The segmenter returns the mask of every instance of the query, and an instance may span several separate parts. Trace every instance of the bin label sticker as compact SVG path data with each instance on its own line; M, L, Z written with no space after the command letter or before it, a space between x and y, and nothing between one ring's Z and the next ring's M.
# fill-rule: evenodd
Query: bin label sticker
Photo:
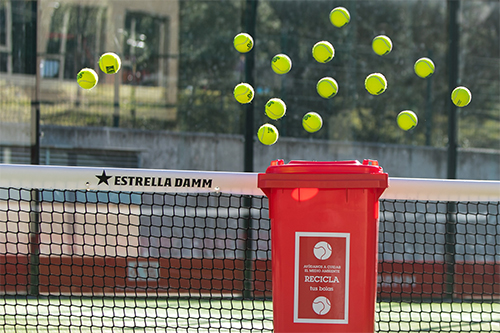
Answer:
M295 239L294 295L294 323L323 323L348 324L349 269L349 251L350 233L311 232L295 232Z

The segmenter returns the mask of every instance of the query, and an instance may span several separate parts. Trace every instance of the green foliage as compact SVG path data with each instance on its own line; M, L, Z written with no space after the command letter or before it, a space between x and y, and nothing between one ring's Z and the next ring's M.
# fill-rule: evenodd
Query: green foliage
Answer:
M271 122L278 127L281 136L312 137L319 139L345 140L442 146L447 144L449 94L447 64L448 31L446 2L434 0L384 1L281 1L259 0L258 7L255 46L251 52L255 52L255 131L263 122ZM238 83L244 81L244 58L232 46L232 38L238 33L244 31L245 1L181 1L181 20L180 91L179 114L182 130L230 133L242 133L241 125L246 111L232 97L232 89ZM461 1L460 79L473 91L473 102L467 107L459 110L460 144L464 146L491 148L499 148L500 137L499 100L499 2L485 1ZM364 88L364 77L373 72L382 72L388 80L388 90L380 96L371 96ZM319 64L312 58L311 47L319 40L328 40L334 45L336 52L334 59L326 64ZM263 114L265 104L270 97L280 97L287 105L287 114L282 120L272 121ZM333 76L339 84L339 93L330 100L322 99L315 91L316 81L325 76ZM407 133L400 130L395 121L397 113L406 109L414 110L419 117L419 127ZM324 129L312 135L302 130L301 117L311 110L323 115ZM421 80L413 71L414 61L423 56L433 58L437 70L431 78ZM290 56L293 63L292 69L287 75L280 76L271 71L270 62L276 53L284 53ZM389 35L395 47L391 53L380 58L371 49L371 39L380 34ZM351 14L351 23L339 29L330 24L328 14L335 6L346 6ZM190 91L190 97L184 95L186 91Z
M232 97L232 89L236 83L239 83L238 66L239 55L233 47L232 42L234 36L241 31L239 21L241 14L241 1L182 1L180 19L180 56L178 116L181 130L186 131L214 132L219 133L239 133L239 127L231 127L226 121L237 113L237 102L232 99L233 104L228 102Z
M460 44L461 54L460 84L468 87L472 92L473 98L469 106L459 109L459 144L464 147L479 147L500 149L500 61L500 3L493 1L462 1L462 11L463 15Z

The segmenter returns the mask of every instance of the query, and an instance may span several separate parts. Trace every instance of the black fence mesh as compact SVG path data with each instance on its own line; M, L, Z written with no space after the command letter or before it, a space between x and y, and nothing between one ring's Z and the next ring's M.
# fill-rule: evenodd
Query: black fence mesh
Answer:
M123 332L136 331L159 332L269 332L273 330L270 226L267 198L224 194L161 194L120 192L66 191L0 188L0 332ZM446 202L381 200L376 330L381 332L422 331L491 332L500 330L500 223L498 202Z

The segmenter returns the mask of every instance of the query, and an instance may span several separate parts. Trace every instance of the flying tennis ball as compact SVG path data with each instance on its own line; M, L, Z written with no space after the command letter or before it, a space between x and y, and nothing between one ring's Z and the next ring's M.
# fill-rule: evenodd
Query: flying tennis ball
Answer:
M406 131L410 130L416 127L418 123L418 117L413 111L407 110L400 112L397 117L397 123L400 128Z
M250 103L253 100L254 96L254 91L253 87L249 84L245 83L241 83L237 85L236 85L233 92L235 98L239 103L244 104Z
M316 89L319 95L324 98L328 99L333 97L337 94L338 90L338 85L336 81L333 78L329 77L324 77L318 81L317 86L316 84Z
M279 137L279 133L277 129L274 125L267 123L259 127L257 135L260 142L265 145L270 145L275 144Z
M274 120L275 120L279 119L285 115L286 111L286 105L281 99L277 98L271 98L266 104L265 108L265 112L268 117Z
M302 124L304 128L307 132L312 133L319 131L321 129L323 122L321 117L318 113L314 112L309 112L304 115L302 120Z
M281 75L287 73L291 70L292 66L292 62L290 58L286 55L284 54L278 54L273 57L271 64L272 68L274 72Z
M463 86L458 86L460 87L457 87L452 91L451 98L454 104L459 107L464 107L468 105L471 101L472 97L472 95L469 89Z
M387 81L384 75L380 73L373 73L369 75L368 75L365 80L365 87L368 92L373 95L379 95L383 93L387 88Z
M253 47L254 43L253 39L249 34L245 33L240 33L235 36L233 42L234 47L238 52L242 53L246 53L250 51Z
M334 46L333 48L332 44L327 41L320 41L315 44L312 49L312 54L315 60L319 62L320 63L326 63L328 62L334 57L335 53Z
M344 26L345 25L350 22L350 14L348 10L346 8L342 7L335 7L330 13L330 20L333 25L339 28Z
M426 78L430 76L434 73L435 69L435 66L432 60L428 58L424 57L417 60L414 65L414 70L417 76L421 77L422 78Z
M379 35L374 38L372 42L372 46L373 50L376 54L381 56L390 53L392 49L392 43L391 39L387 36L383 35Z
M106 53L100 56L99 63L100 70L107 74L113 74L117 73L120 69L121 65L121 61L120 57L116 54L111 52Z
M92 89L98 82L98 76L96 72L92 69L88 68L83 68L77 75L77 81L80 86L81 87L85 89Z

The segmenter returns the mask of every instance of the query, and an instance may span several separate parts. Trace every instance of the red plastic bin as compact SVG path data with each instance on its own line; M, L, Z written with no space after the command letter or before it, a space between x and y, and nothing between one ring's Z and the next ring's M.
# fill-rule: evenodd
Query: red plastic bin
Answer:
M388 186L388 176L379 165L377 161L365 160L361 163L357 161L316 162L292 161L286 164L281 160L276 160L267 168L266 173L258 175L258 185L268 197L271 223L272 273L274 332L374 332L377 272L379 197Z

